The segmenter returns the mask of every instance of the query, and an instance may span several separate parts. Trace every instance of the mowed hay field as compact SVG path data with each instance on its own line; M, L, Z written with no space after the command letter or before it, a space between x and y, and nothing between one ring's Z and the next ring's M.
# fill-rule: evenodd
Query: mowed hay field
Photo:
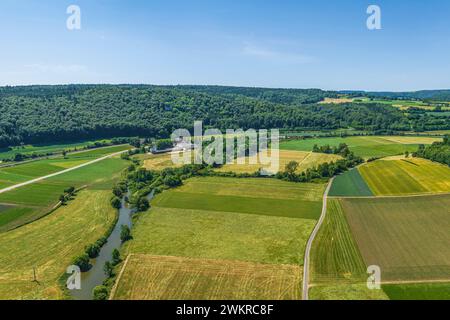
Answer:
M187 258L225 260L276 266L287 265L296 266L291 270L298 270L302 264L306 242L320 214L322 193L325 185L317 184L296 184L270 179L197 178L185 182L184 186L160 194L153 200L151 210L140 215L133 230L133 240L129 241L123 249L123 256L130 254L182 257ZM161 287L154 281L148 281L147 290L135 290L133 286L140 286L139 280L126 280L133 285L119 283L119 287L126 286L126 292L120 294L120 298L130 299L132 292L140 292L143 298L163 296L169 288ZM220 282L211 282L210 292L217 290L217 298L227 298L230 291L237 292L244 284L230 280L229 291L221 293ZM195 298L195 292L181 291L170 296L179 299L188 299ZM177 269L184 280L185 268L202 270L201 263L197 268L192 261ZM275 293L279 288L277 283L267 278L259 280L273 283ZM238 297L249 299L259 293L253 291L245 297ZM146 267L149 273L148 278L153 274L154 269ZM158 288L158 292L147 292L153 288ZM129 271L138 278L143 275ZM271 266L261 266L262 270L266 270ZM193 274L194 280L198 282L197 275ZM299 291L301 283L295 283ZM212 273L211 278L218 276ZM251 290L256 290L252 284Z
M172 155L168 153L164 153L166 154L154 154L156 155L150 154L146 155L140 159L143 160L143 167L147 169L148 170L162 170L166 168L173 167L179 167L180 165L175 164L172 160Z
M268 265L238 261L199 259L145 255L131 255L126 263L127 267L121 277L112 299L175 300L188 298L195 300L238 300L242 299L263 300L300 300L301 267L292 265Z
M74 257L84 252L84 247L94 242L104 234L116 218L116 211L111 207L110 202L111 192L104 190L86 190L79 193L76 199L53 213L39 220L15 230L0 234L0 299L60 299L64 297L57 280L62 276ZM33 267L36 267L38 283L33 282Z
M342 138L338 137L330 138L323 138L299 140L284 141L280 143L280 149L286 150L307 151L309 152L313 150L314 145L322 146L326 145L337 146L341 143L346 143L355 154L364 158L392 156L402 154L406 151L412 152L417 151L420 144L431 144L434 142L443 140L441 138L425 137L416 137L410 136L406 137L386 136L355 136Z
M420 158L394 159L380 160L369 163L363 166L359 167L359 171L370 188L375 195L380 196L410 195L427 193L431 194L440 193L450 193L450 168L444 165Z
M382 273L382 281L419 281L450 280L450 216L450 196L437 195L431 196L392 198L350 199L340 199L353 235L366 265L377 265L381 267Z
M236 160L234 164L226 164L220 168L216 169L216 171L223 172L248 173L254 173L262 168L272 173L284 171L287 164L292 161L300 163L296 173L301 173L307 169L317 166L322 163L335 161L342 158L339 156L301 151L283 150L279 150L279 164L277 168L273 168L270 164L264 165L260 162L257 155L240 159L246 164L238 164Z

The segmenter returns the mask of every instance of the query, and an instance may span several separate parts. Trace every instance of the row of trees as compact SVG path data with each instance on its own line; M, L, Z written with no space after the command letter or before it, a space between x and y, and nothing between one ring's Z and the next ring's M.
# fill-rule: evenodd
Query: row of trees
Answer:
M437 162L445 164L450 166L450 137L445 135L443 142L436 142L429 146L425 146L423 145L419 146L419 150L413 154L413 156L428 159Z
M316 143L314 146L312 152L317 153L333 154L340 155L345 158L349 156L351 152L347 144L343 143L341 143L337 146L330 147L332 146L328 145L322 146L319 147Z

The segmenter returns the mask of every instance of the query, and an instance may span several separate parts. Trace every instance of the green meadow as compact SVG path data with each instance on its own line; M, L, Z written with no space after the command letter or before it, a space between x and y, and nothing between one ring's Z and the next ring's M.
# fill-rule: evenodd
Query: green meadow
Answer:
M76 188L87 186L90 190L110 190L116 180L120 178L120 173L127 165L127 161L117 158L110 158L48 179L0 194L0 203L16 206L19 211L15 213L7 213L5 217L0 210L0 232L14 228L28 222L35 220L49 212L59 201L59 197L66 188L73 186ZM21 210L24 208L28 210Z
M0 188L4 188L40 177L59 172L82 164L107 155L129 149L129 146L113 146L104 148L94 149L68 155L66 158L46 159L20 164L10 167L0 168Z
M321 201L324 185L318 184L297 184L271 179L198 178L187 180L182 187L164 192L156 196L149 212L140 216L133 231L133 239L127 247L127 252L158 255L191 257L200 258L237 260L267 263L302 264L303 255L306 242L316 222L314 218L319 216L321 211ZM274 193L275 188L287 191L288 200L282 192Z
M315 145L322 146L326 145L337 146L341 143L346 143L355 154L365 158L378 157L383 157L403 154L405 151L412 152L417 151L420 144L430 144L441 139L436 138L420 137L406 137L384 136L354 136L352 137L345 137L321 138L298 140L281 141L280 145L280 149L288 150L307 151L312 151L314 146Z

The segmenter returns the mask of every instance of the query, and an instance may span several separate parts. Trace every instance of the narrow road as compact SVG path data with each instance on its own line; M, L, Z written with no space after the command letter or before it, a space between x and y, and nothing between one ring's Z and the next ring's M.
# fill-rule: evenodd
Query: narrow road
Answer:
M99 162L111 157L119 155L123 153L128 152L128 149L123 151L118 152L101 157L86 163L67 169L51 174L37 178L21 183L5 188L0 190L0 194L25 186L31 184L50 178L79 169L86 166Z
M320 217L307 243L304 259L303 272L303 283L302 296L303 300L309 300L309 273L310 253L313 242L325 218L327 209L327 204L328 194L331 188L334 178L332 178L329 182L327 187L323 196L323 201L322 212Z

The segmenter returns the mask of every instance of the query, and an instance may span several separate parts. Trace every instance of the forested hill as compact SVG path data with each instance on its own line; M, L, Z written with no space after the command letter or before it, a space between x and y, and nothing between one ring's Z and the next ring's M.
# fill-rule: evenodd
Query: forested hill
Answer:
M194 120L203 120L206 126L215 127L221 129L236 128L335 129L345 127L370 130L411 130L412 123L401 111L386 105L367 104L320 105L315 103L326 97L334 97L336 93L313 89L308 90L247 88L205 86L157 86L135 85L71 85L69 86L44 86L6 87L0 88L0 147L26 143L62 142L77 139L87 139L120 136L139 136L168 137L173 130L179 128L192 128Z

